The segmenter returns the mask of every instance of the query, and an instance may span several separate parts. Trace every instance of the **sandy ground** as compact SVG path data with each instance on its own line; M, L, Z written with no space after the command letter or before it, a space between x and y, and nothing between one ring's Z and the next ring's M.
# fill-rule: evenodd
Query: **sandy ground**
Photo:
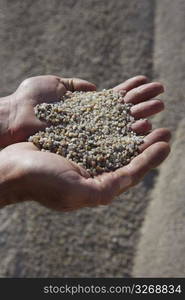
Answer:
M153 277L185 277L185 261L184 257L185 249L185 199L184 176L181 175L185 173L185 163L184 165L185 155L184 149L185 145L185 119L180 123L175 136L175 142L173 143L171 156L162 167L154 189L151 194L152 201L151 201L147 211L146 217L141 231L142 235L139 243L136 258L135 256L134 276Z
M166 90L164 97L166 104L166 109L162 116L156 118L155 122L171 128L174 134L171 154L167 160L162 166L154 188L151 192L150 196L151 200L146 213L145 220L142 227L140 239L134 264L133 276L158 277L185 277L185 198L185 188L184 184L185 178L185 156L184 152L185 146L185 99L184 95L185 77L185 10L185 3L183 0L173 1L163 0L165 1L157 1L156 6L155 28L154 59L153 68L155 76L165 84Z
M165 125L169 127L175 132L181 119L183 119L185 108L182 89L185 78L183 53L185 32L184 23L185 4L183 0L172 1L124 0L64 0L14 1L0 0L0 64L2 72L0 79L0 96L6 95L14 91L20 82L27 77L43 74L56 74L67 77L80 77L91 81L97 84L98 89L111 87L134 75L141 74L147 75L151 79L159 79L164 82L167 88L165 95L167 110L162 116L154 119L155 126ZM162 190L166 188L166 172L176 166L175 158L164 163L164 168L153 171L135 188L124 194L109 207L100 207L92 209L85 209L72 213L63 214L50 211L34 203L26 203L5 208L0 213L0 277L96 277L100 276L109 277L151 276L150 268L145 266L156 266L156 256L151 248L146 246L150 241L150 246L156 249L155 236L159 230L160 218L164 218L163 211L165 205L157 205L163 198ZM164 226L165 245L162 250L158 247L158 254L161 258L159 266L161 276L173 276L173 267L166 269L169 248L175 241L180 253L183 248L177 245L185 244L184 239L179 239L170 242L167 237L167 227ZM170 222L170 214L176 215L176 192L169 194L172 203L171 210L169 214L165 214L165 218ZM179 265L174 272L174 276L185 276L184 266L173 257L174 263ZM175 144L183 150L184 145L176 133ZM184 226L178 226L178 236L184 236ZM160 208L160 213L156 225L155 218ZM180 201L181 208L184 209L184 202ZM152 223L152 230L148 223L148 218Z

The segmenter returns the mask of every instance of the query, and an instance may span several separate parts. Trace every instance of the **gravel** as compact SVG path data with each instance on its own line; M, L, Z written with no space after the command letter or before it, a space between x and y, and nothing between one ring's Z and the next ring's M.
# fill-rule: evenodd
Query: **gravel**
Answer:
M35 107L35 114L40 120L45 121L50 125L44 131L40 131L29 138L29 141L34 143L40 150L52 152L61 155L74 162L86 169L91 176L95 176L104 172L108 172L113 171L129 163L139 152L139 146L143 141L143 136L138 135L132 131L131 126L135 120L130 114L130 110L132 104L124 103L124 97L125 92L116 92L111 89L105 90L98 92L93 91L87 92L69 92L63 97L61 101L52 103L44 103L40 104Z

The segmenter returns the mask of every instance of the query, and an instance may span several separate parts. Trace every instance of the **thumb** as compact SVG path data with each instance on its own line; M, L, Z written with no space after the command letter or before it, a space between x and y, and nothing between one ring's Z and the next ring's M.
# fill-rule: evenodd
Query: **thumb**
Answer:
M94 91L96 90L96 86L92 83L88 82L88 81L77 78L59 78L58 92L62 94L59 95L63 95L64 93L64 86L65 88L65 92L70 91L72 92L77 91Z

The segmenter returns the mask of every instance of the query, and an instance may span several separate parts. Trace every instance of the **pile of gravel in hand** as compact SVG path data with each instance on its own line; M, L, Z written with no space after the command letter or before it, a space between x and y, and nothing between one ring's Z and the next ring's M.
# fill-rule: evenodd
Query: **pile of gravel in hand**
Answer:
M115 92L112 89L108 90L103 90L99 92L92 91L88 92L67 92L61 101L53 103L44 103L40 104L35 107L35 114L39 119L48 123L48 127L44 130L37 133L27 140L34 143L40 150L52 152L61 155L83 167L93 176L106 172L113 171L129 163L139 152L138 147L143 141L143 136L140 136L131 130L131 125L136 120L129 114L132 104L123 103L123 93Z

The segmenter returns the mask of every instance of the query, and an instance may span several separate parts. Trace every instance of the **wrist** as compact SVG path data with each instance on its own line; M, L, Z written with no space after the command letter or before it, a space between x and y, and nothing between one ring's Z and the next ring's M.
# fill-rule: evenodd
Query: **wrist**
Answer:
M20 176L18 176L19 173L16 167L9 157L3 153L3 149L0 153L0 208L12 204L24 201L23 193L22 192L20 181Z
M4 97L0 98L0 148L2 148L6 146L11 143L10 125L11 121L11 96L6 96L8 97Z

